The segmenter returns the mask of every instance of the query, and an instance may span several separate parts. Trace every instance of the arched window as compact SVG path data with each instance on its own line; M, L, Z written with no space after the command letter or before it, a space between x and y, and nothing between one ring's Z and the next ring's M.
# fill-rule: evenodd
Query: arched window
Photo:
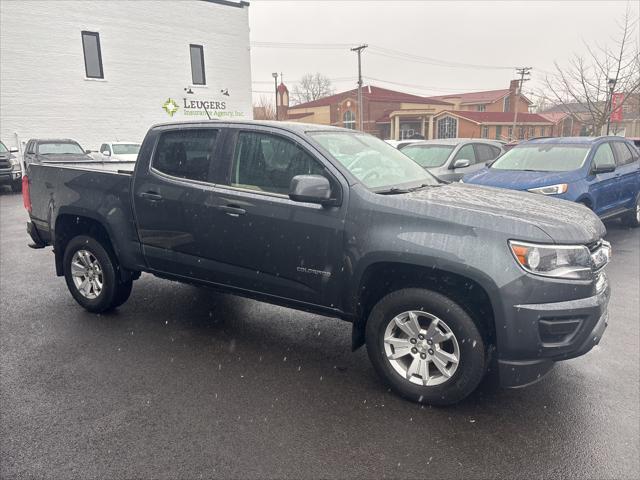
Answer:
M441 139L446 138L457 138L457 118L447 116L438 120L437 125L437 138Z
M355 114L350 110L346 110L343 116L343 124L344 128L352 129L356 129L355 120Z

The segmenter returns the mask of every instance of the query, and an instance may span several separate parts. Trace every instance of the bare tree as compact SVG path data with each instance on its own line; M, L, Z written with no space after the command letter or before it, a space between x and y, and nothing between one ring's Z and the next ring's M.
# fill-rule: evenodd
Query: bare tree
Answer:
M254 102L253 108L254 118L256 120L273 120L276 118L276 114L275 107L272 101L263 95L259 97L258 102Z
M292 104L299 104L309 102L333 94L333 90L331 80L327 77L320 73L313 74L309 73L304 75L301 79L293 88L291 95Z
M599 135L606 124L611 113L610 84L615 83L615 91L624 93L624 99L620 106L633 96L640 94L640 50L638 38L638 21L628 6L626 13L618 23L619 33L610 46L586 45L587 56L575 54L570 58L567 65L563 67L555 62L555 73L546 77L544 92L540 93L544 99L560 106L562 111L572 116L577 120L587 124L592 134Z

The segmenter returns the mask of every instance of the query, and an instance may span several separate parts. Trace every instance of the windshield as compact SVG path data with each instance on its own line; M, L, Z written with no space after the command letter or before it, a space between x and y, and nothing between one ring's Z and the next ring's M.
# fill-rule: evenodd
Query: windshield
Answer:
M72 142L48 142L46 143L40 143L38 147L38 153L42 155L56 155L79 154L83 154L85 153L78 143Z
M442 166L446 162L454 148L454 146L446 145L410 145L401 149L401 152L410 157L421 166L425 168L430 168Z
M8 150L5 145L1 142L0 143L0 153L4 153L8 152Z
M500 157L489 168L501 170L538 171L558 172L575 170L580 168L584 163L590 147L591 146L585 145L536 144L538 145L524 145L518 146L510 150Z
M345 132L311 132L310 135L338 161L366 186L374 189L409 184L419 185L423 184L434 185L438 183L433 177L415 162L398 150L385 142L368 134Z
M140 144L113 144L113 153L117 155L137 155L140 149Z

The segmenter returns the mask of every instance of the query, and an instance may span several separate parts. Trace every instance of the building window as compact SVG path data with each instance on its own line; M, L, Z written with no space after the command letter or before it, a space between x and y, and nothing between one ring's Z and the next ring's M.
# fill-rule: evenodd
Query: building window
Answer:
M486 105L484 104L480 104L482 105L477 105L477 111L481 112L485 112L486 110Z
M508 140L513 140L513 127L508 127Z
M505 112L509 112L510 110L510 96L506 96L503 101L503 111Z
M437 138L457 138L457 119L453 117L445 117L438 120L437 125Z
M518 139L523 140L525 137L525 128L523 127L518 127Z
M482 126L481 131L481 137L484 138L489 138L489 126Z
M190 47L191 71L192 73L192 83L195 85L204 85L206 84L203 46L191 44Z
M502 126L496 126L495 135L495 139L500 140L501 140L502 134Z
M530 127L529 129L529 133L528 138L532 138L535 137L535 127Z
M86 77L89 78L96 78L100 79L104 78L100 44L99 33L95 32L81 31Z
M545 127L540 127L540 136L545 136L546 132L545 131Z
M355 114L350 110L346 110L343 116L343 124L344 128L352 129L356 129Z

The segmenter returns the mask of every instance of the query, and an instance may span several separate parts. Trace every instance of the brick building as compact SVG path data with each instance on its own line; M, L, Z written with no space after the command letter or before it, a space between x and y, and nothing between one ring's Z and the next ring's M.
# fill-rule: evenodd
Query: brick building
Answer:
M531 102L524 96L517 93L518 80L514 80L507 89L428 97L424 97L370 85L363 87L363 130L384 139L403 139L419 135L429 139L456 136L497 138L518 138L522 130L525 139L532 136L531 132L550 131L551 123L545 119L528 113ZM358 124L357 88L305 103L289 107L283 96L279 96L280 119L285 120L334 125L355 129ZM518 111L518 125L514 133L509 128L509 121L512 121L516 107ZM279 89L279 95L285 93Z

